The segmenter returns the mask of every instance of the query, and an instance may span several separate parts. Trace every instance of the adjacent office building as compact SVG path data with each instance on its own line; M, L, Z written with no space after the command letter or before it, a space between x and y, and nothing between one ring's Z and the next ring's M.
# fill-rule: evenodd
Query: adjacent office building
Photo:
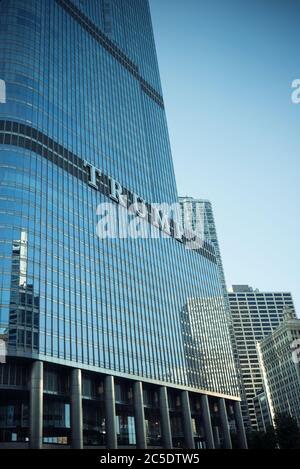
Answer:
M284 319L278 327L267 337L258 344L258 347L264 383L270 406L273 423L277 414L284 413L288 414L296 419L300 429L300 320L298 320L290 309L286 309Z
M185 239L175 236L175 223L171 219L169 231L157 226L155 204L177 204L177 193L148 0L1 0L0 5L0 76L6 83L6 102L0 105L0 332L5 338L8 350L5 364L0 365L0 445L39 448L51 445L82 447L197 447L201 448L232 447L229 427L238 432L240 446L246 447L237 382L217 258L213 245L207 242L196 250L186 250ZM115 211L114 220L132 220L133 213L128 208L134 202L146 206L147 212L139 221L144 231L152 227L154 237L99 236L98 225L103 204Z
M258 391L253 400L253 405L256 417L257 423L257 427L258 431L262 432L266 432L269 428L273 426L273 423L268 399L266 391L263 389Z
M246 398L242 402L242 410L245 427L249 430L258 430L260 427L255 409L255 397L263 388L263 377L261 372L257 347L257 343L272 333L278 326L283 319L284 309L287 305L294 315L295 313L292 297L290 293L278 292L274 293L255 290L247 285L234 285L228 295L230 304L233 328L235 339L243 387L242 394Z

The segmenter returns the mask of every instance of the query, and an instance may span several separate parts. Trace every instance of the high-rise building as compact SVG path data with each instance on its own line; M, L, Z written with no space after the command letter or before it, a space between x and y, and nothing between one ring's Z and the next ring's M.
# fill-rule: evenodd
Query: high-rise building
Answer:
M258 430L259 426L255 409L255 403L254 399L263 387L263 377L261 372L257 347L257 343L269 335L281 323L284 313L284 307L289 306L294 315L294 306L291 294L283 292L261 292L246 285L234 285L228 295L230 304L233 329L239 362L242 384L242 396L245 396L245 400L242 400L242 410L245 427L249 430Z
M6 83L6 103L0 106L0 334L5 334L8 345L7 361L0 368L0 444L37 447L48 445L70 445L75 448L94 446L171 447L231 447L229 425L237 430L241 446L246 446L233 358L217 258L212 245L207 243L196 250L187 249L185 237L176 237L176 222L171 219L169 229L156 223L159 211L155 204L176 204L178 196L174 174L148 0L1 0L0 7L0 76ZM99 228L105 213L111 209L115 223L138 222L134 235L99 235ZM148 229L153 237L141 236ZM128 210L134 201L135 212ZM147 210L142 218L141 205ZM222 358L214 351L222 350Z
M219 243L217 233L215 219L211 202L206 199L197 199L186 196L184 197L179 197L180 214L179 214L182 227L192 234L190 235L196 234L200 241L211 244L213 246L217 262L219 279L222 289L224 305L227 316L228 327L230 332L231 342L236 368L239 390L242 399L245 403L246 399L242 378L240 370L241 370L235 336L233 329L232 317L230 311L230 304L229 302L225 276ZM249 427L249 423L248 421L247 427Z
M287 414L295 418L300 429L300 319L295 318L293 312L286 308L284 318L280 325L269 335L258 344L258 348L264 383L270 407L273 423L275 423L275 417L279 414Z
M206 241L212 244L214 248L218 266L220 281L223 289L225 301L227 298L227 289L221 254L219 244L213 210L211 202L205 199L195 199L191 197L179 197L179 203L181 210L180 215L182 226L189 228L194 231L201 237L203 237L203 241Z
M263 389L257 393L253 399L253 405L256 417L258 431L263 432L267 432L268 429L273 426L273 423L268 399L266 391Z

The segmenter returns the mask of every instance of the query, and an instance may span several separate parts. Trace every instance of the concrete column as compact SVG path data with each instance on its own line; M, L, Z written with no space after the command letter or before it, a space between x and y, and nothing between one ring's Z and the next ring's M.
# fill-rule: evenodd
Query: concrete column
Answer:
M137 449L147 449L146 436L145 420L144 411L143 388L142 382L134 382L134 401L135 423L136 437Z
M73 449L83 449L83 424L82 401L82 374L80 369L73 369L71 372L71 445Z
M235 401L234 404L234 413L237 431L237 434L240 448L243 449L248 449L248 447L246 435L243 421L241 409L241 405L239 401Z
M168 399L167 388L163 386L160 389L159 395L160 401L160 417L162 433L163 445L164 449L170 449L173 447L170 420Z
M220 449L221 445L220 436L219 427L217 426L213 426L213 435L214 437L215 449Z
M106 414L105 424L107 441L106 443L108 449L116 449L117 447L116 419L115 397L114 376L105 376L105 416Z
M228 449L232 449L232 442L230 433L229 429L229 425L227 412L225 400L221 397L219 400L219 407L220 417L222 428L224 440L225 448Z
M213 433L211 421L211 418L209 404L207 395L202 395L201 398L201 402L202 414L205 431L205 435L207 447L209 449L215 449Z
M32 365L31 371L30 390L30 448L35 449L41 449L43 444L43 362L35 361Z
M195 447L194 437L192 425L191 411L190 407L189 394L187 391L182 391L181 396L182 410L183 420L184 434L186 447L189 449L194 449Z

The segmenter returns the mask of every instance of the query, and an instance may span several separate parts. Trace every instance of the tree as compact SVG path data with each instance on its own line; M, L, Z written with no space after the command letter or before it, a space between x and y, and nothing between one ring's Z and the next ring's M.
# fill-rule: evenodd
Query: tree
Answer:
M275 418L275 429L277 441L280 449L300 449L300 430L297 424L297 420L286 413L277 414Z
M251 432L247 434L248 446L249 449L264 449L263 441L264 437L264 433L259 431L251 431Z
M275 449L277 446L277 441L274 429L273 427L266 428L266 432L260 431L253 431L247 435L249 449Z
M266 428L266 430L264 444L265 448L263 449L273 449L277 448L277 439L274 427L272 426L270 426Z

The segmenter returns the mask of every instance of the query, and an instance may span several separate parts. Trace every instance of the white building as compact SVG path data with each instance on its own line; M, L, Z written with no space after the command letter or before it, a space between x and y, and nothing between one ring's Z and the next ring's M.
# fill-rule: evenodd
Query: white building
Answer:
M234 285L232 291L228 294L230 306L233 330L237 354L237 364L240 368L240 372L242 384L241 393L245 400L242 403L242 408L244 423L248 430L258 430L259 426L254 403L255 396L260 392L263 387L263 378L260 366L257 348L257 343L272 333L279 325L283 319L284 309L287 305L294 316L295 312L291 294L283 292L260 292L251 288L247 285Z
M284 320L279 327L274 330L272 334L267 337L258 344L258 348L265 388L268 396L273 422L277 413L287 413L296 419L300 429L300 319L296 319L290 311L286 310Z

